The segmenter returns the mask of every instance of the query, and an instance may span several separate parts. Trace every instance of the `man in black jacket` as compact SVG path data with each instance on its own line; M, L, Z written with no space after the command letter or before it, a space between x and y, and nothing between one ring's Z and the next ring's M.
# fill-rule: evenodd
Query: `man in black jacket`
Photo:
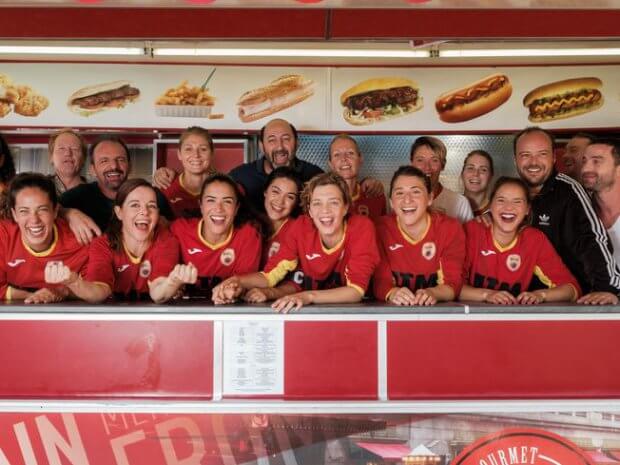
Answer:
M529 185L532 202L533 225L545 233L565 263L580 283L584 294L577 302L585 304L617 304L620 291L620 271L613 258L609 245L606 231L593 209L590 198L578 182L566 175L557 173L554 168L555 157L553 149L554 139L550 133L538 127L529 127L515 135L513 148L517 170L522 179Z

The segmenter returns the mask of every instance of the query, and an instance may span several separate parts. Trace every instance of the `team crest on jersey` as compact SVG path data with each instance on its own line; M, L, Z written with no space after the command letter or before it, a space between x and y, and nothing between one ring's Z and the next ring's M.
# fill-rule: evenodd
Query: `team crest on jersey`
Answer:
M139 270L139 274L142 278L146 278L151 274L152 268L151 262L148 260L144 260L141 264Z
M421 250L422 254L425 259L430 260L435 256L436 252L436 246L434 242L427 242L422 245L422 249Z
M520 255L516 254L512 254L507 257L506 264L509 270L514 272L514 271L518 270L521 265L521 259Z
M280 249L280 243L276 241L274 241L271 245L271 246L268 253L268 257L270 257L276 254Z
M234 249L230 248L227 248L221 253L220 258L221 263L225 266L230 266L235 260L235 253Z
M366 216L369 216L369 210L368 206L364 205L359 205L357 209L358 210L358 214Z

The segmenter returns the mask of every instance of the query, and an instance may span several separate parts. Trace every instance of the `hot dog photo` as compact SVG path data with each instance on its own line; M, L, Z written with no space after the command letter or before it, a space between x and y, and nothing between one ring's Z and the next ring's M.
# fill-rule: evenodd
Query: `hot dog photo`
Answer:
M438 96L435 103L435 107L439 117L443 121L449 123L455 123L468 121L488 113L494 110L506 102L512 94L513 89L509 79L505 74L495 73L462 87L445 92Z
M418 84L412 80L400 77L383 77L368 79L357 84L345 91L340 98L340 103L344 107L343 117L349 124L358 126L371 124L407 115L419 110L423 107L423 100L420 93Z
M104 110L113 109L111 108L119 109L125 107L128 103L136 101L140 95L140 90L132 85L130 81L122 80L109 82L84 87L71 94L67 102L68 107L73 112L85 116L89 116Z
M281 75L265 86L260 87L244 92L237 101L239 119L245 123L252 122L270 115L295 105L311 97L314 93L314 81L298 74Z
M523 99L523 105L529 109L528 119L532 122L537 123L574 117L597 110L602 107L604 100L601 90L603 84L600 78L592 77L582 77L552 82L536 88L529 92Z

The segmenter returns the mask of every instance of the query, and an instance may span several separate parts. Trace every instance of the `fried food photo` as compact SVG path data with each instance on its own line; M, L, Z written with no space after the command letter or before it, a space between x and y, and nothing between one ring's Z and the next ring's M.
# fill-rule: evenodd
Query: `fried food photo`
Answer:
M13 111L17 114L28 117L36 117L49 106L49 100L44 96L36 92L31 86L13 83L12 79L5 74L0 74L0 117L4 117L8 115Z
M190 85L187 80L183 80L177 87L167 89L155 102L157 116L187 117L208 117L215 102L215 98L207 92L210 89Z

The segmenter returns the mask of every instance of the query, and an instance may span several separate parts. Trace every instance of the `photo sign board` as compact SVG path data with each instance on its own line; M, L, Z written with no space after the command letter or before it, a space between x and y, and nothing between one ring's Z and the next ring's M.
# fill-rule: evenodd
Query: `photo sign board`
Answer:
M513 130L535 124L551 129L586 129L615 127L620 116L620 66L478 67L370 68L280 67L181 65L66 64L62 63L1 63L0 68L0 127L66 127L145 128L179 128L196 125L216 130L256 130L271 118L280 117L291 121L301 130L362 132L489 131Z

